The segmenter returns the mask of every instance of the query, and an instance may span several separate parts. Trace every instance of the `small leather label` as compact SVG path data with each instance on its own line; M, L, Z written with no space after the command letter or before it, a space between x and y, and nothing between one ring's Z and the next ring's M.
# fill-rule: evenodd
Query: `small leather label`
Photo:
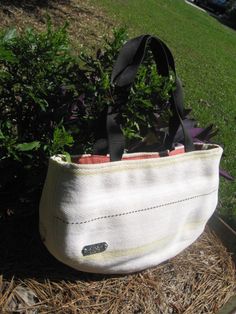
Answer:
M85 256L91 255L103 252L107 249L108 245L106 242L102 242L100 243L99 243L88 245L84 247L83 247L82 251L82 255Z

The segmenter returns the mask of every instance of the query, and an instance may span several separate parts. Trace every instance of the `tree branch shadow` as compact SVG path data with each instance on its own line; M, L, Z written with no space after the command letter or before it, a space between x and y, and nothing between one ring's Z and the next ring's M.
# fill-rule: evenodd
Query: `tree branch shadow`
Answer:
M49 0L1 0L0 4L0 8L2 6L6 7L10 7L14 6L15 7L20 8L26 11L32 12L38 9L39 8L50 8L55 1ZM57 2L59 3L66 4L70 3L70 0L58 0Z

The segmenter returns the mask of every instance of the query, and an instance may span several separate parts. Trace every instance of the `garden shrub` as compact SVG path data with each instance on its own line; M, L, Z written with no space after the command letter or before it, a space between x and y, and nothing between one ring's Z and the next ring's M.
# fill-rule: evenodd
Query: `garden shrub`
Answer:
M83 74L79 69L78 60L72 56L69 47L66 26L54 31L49 23L46 31L40 33L28 28L23 34L18 34L13 28L0 35L0 108L1 112L0 123L0 167L1 175L0 184L1 196L6 195L9 199L9 192L17 198L21 192L27 190L34 180L37 187L42 181L45 173L48 156L59 151L63 152L65 147L73 145L73 139L63 126L63 118L69 105L77 95L77 87ZM65 85L67 90L65 94Z
M4 204L10 200L28 199L30 193L40 193L45 176L49 156L58 153L75 153L90 152L96 137L96 130L94 126L107 108L114 103L114 89L109 82L113 65L121 47L127 39L127 34L124 29L114 30L114 38L110 40L105 39L104 48L98 50L95 56L84 53L76 55L71 51L67 34L67 26L54 30L49 21L46 32L38 32L29 28L23 33L19 34L13 29L6 31L0 35L0 108L1 112L0 123L0 193L2 209L5 209ZM142 131L153 126L161 115L160 105L167 102L172 84L170 80L165 80L157 75L155 66L148 55L146 59L146 67L141 67L134 85L131 90L127 105L123 110L124 114L123 131L128 142L136 138L142 138ZM156 112L155 120L152 112Z
M122 110L123 122L122 120L123 132L128 144L129 140L140 139L149 127L154 127L157 120L161 114L162 122L166 123L168 119L162 112L164 102L167 106L170 92L173 87L173 83L171 79L166 79L158 75L156 70L156 66L153 60L151 53L147 53L147 55L137 74L136 79L130 91L127 104ZM86 54L81 54L80 59L83 63L87 80L83 86L83 94L77 105L77 116L75 113L74 118L80 121L83 116L85 119L86 128L90 130L90 134L92 137L92 143L96 134L91 133L95 124L95 120L99 121L99 117L102 116L108 105L114 105L115 92L113 87L110 83L110 79L115 60L117 59L119 51L126 41L128 37L126 30L123 27L113 32L114 37L112 41L105 39L105 45L102 51L99 49L96 54L96 57ZM84 147L83 151L89 151L91 147L90 142L88 147ZM81 115L81 105L83 108L85 115Z

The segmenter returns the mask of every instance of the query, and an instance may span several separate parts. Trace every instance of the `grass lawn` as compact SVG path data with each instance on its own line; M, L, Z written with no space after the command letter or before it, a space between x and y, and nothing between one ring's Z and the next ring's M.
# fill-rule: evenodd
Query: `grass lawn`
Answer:
M185 106L193 108L193 115L203 127L213 123L219 132L214 141L224 146L225 155L220 166L231 173L236 178L236 78L236 31L225 26L212 17L180 0L91 0L91 3L101 7L117 21L117 25L128 26L130 37L146 33L154 34L164 40L171 49L176 59L177 71L184 84L185 96ZM233 221L236 227L236 183L227 182L222 178L220 189L220 198L219 207L221 213L227 221Z

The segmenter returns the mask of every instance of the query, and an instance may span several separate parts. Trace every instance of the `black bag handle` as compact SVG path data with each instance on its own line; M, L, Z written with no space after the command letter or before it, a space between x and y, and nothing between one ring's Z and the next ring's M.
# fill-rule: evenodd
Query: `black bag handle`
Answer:
M174 58L171 52L164 42L158 38L150 35L143 35L130 40L123 46L120 52L116 62L114 66L113 71L111 77L111 82L117 86L122 87L127 86L133 83L135 79L138 69L144 59L148 44L150 45L151 50L153 54L157 69L158 74L165 77L169 77L169 69L172 70L175 77L176 83L176 92L174 96L175 102L182 117L184 113L183 102L183 96L181 83L176 74Z
M149 44L157 66L157 70L160 75L167 77L169 77L169 69L171 69L175 77L176 85L176 90L171 93L170 103L173 114L172 118L169 123L169 136L164 144L168 149L172 146L174 138L180 124L181 124L184 135L186 152L193 150L193 144L191 139L182 122L182 118L184 114L182 89L180 81L176 75L174 59L169 49L159 38L148 35L143 35L128 41L121 50L113 69L111 81L115 86L115 90L116 100L114 105L108 108L106 124L109 150L111 161L116 161L121 159L124 151L125 143L124 137L120 127L119 118L120 110L127 101L131 84L133 83L139 67L142 62ZM95 145L95 146L99 152L99 140Z
M148 35L143 35L132 39L128 41L121 49L113 69L111 77L111 83L115 84L118 86L126 86L134 82L135 77L139 67L142 62L146 52L147 46L150 43L156 64L159 63L158 71L161 75L165 76L169 76L169 70L168 65L170 64L173 71L175 72L175 67L173 57L171 53L165 44L161 42L159 38ZM163 56L163 49L159 44L165 45L165 51ZM166 56L166 52L168 55L168 63ZM155 39L155 41L152 40Z

